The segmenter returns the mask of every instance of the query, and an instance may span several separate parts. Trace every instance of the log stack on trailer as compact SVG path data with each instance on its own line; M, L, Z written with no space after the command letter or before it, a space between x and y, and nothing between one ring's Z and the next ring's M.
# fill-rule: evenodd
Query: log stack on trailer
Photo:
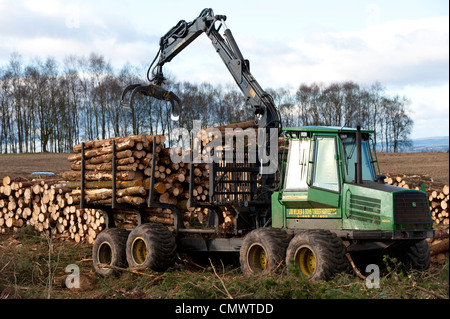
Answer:
M174 216L170 209L150 208L146 207L149 199L152 173L154 177L153 195L152 200L161 203L176 205L183 214L183 220L188 221L195 217L201 221L206 211L190 207L188 203L189 194L190 166L183 162L176 163L171 160L171 152L176 152L176 155L180 155L181 149L169 149L164 145L165 137L160 135L135 135L121 138L101 140L84 143L84 153L81 144L73 146L74 154L67 159L72 162L71 170L63 173L63 178L68 181L67 186L74 189L71 194L74 204L79 204L81 200L81 177L84 176L84 200L87 205L112 205L113 201L119 204L125 204L135 206L147 214L150 221L161 222L173 226ZM208 174L209 166L205 164L197 164L192 168L193 180L193 192L194 200L201 201L207 201L209 191ZM82 172L81 156L84 154L84 171ZM115 197L113 200L113 177L115 181ZM112 146L113 140L115 144L114 156ZM155 161L153 165L153 153L155 153ZM113 161L116 166L113 171Z

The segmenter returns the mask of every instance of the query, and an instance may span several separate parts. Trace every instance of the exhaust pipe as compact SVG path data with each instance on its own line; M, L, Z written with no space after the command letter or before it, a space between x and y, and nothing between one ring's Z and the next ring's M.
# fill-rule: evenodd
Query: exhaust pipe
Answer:
M357 162L356 163L356 172L355 176L356 184L362 184L362 144L361 139L362 141L361 134L361 127L357 125L356 140Z

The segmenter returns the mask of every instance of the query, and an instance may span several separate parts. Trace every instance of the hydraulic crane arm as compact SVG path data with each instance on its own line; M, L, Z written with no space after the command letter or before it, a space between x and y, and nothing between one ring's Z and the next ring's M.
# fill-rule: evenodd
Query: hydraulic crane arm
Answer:
M180 102L173 93L161 89L160 87L165 80L162 69L164 64L170 61L185 48L197 38L200 34L205 33L210 39L216 51L219 55L232 75L235 81L246 98L247 102L254 108L255 114L255 123L261 128L278 128L278 133L281 133L281 120L279 112L274 103L272 97L263 90L250 72L249 61L245 60L231 32L225 24L226 16L222 15L214 15L213 9L204 9L198 17L190 22L180 21L160 39L160 49L148 71L147 77L151 84L146 86L134 85L127 87L122 95L122 101L127 92L132 91L129 101L131 101L133 95L138 92L164 100ZM224 38L219 34L219 30L224 26ZM159 55L159 60L153 68L152 67ZM150 71L153 75L150 79ZM159 92L156 95L151 92ZM220 24L216 27L216 23Z

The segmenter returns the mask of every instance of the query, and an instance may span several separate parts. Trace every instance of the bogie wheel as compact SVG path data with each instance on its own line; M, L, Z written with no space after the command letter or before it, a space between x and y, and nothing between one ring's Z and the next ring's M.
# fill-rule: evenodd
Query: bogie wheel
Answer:
M293 264L295 270L299 271L304 275L312 282L323 280L329 280L336 274L347 270L348 264L346 257L346 249L341 240L335 234L325 230L308 230L295 235L289 244L286 254L286 263L290 268Z
M269 228L259 228L247 234L244 239L240 251L240 262L242 272L246 275L250 275L258 273L269 273L277 269L284 261L287 246L291 237L284 230L267 227Z
M121 272L110 268L104 267L100 267L99 264L103 264L113 266L125 268L127 267L126 252L126 244L128 236L130 232L126 229L110 228L99 233L93 244L92 253L94 268L98 274L104 277L113 275L118 276Z
M128 263L130 267L141 268L149 268L155 271L164 271L173 265L175 260L176 242L170 230L164 225L156 223L146 223L135 228L129 235L126 246L126 254Z

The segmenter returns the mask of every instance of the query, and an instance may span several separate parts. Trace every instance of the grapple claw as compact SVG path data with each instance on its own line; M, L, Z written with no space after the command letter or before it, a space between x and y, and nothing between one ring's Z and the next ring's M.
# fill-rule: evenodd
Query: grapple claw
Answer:
M161 86L153 84L145 85L138 84L134 84L126 87L122 93L121 98L121 103L122 107L127 108L132 108L132 100L135 94L139 93L145 96L155 97L156 99L170 102L172 107L172 115L175 108L174 102L178 103L178 109L182 108L181 107L181 101L173 92L165 90ZM128 99L128 103L124 102L125 96L131 91L130 95Z
M127 105L124 101L124 99L128 92L132 91L137 87L141 86L141 84L132 84L134 85L130 85L125 88L121 95L121 106L125 108L131 108L131 96L132 98L131 94Z

